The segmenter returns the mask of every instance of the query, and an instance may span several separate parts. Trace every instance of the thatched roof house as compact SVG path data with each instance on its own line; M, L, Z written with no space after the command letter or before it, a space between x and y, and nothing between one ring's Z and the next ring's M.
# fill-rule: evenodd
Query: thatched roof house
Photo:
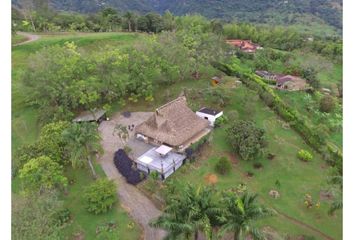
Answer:
M180 148L185 147L185 144L193 138L205 130L209 125L208 121L199 117L188 107L186 97L182 96L156 109L155 113L146 121L136 127L136 131L137 137L141 137L148 141L157 144L164 144L176 148Z

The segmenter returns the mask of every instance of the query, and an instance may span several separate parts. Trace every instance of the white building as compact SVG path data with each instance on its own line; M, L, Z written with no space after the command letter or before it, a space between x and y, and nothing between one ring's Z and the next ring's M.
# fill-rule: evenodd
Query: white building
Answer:
M153 171L158 171L160 179L164 180L177 170L178 168L182 166L186 157L185 155L177 153L172 151L172 148L165 145L161 145L160 147L156 147L152 148L147 151L136 160L137 166L138 169L145 172L149 174Z
M209 121L209 125L212 126L214 126L214 124L217 118L221 117L223 115L223 111L219 111L211 109L205 107L196 112L197 116L198 116Z

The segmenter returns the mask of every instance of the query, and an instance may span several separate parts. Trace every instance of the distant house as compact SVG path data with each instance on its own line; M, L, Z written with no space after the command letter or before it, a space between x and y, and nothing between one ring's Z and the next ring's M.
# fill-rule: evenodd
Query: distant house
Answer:
M258 70L254 72L257 73L255 74L267 80L276 80L277 76L276 74L268 72L269 71Z
M211 81L211 84L214 86L218 85L221 81L221 78L220 78L216 76L214 76Z
M280 89L294 91L303 90L305 89L307 85L306 80L303 79L299 77L290 75L285 75L277 74L276 77L276 85L277 89Z
M223 112L221 111L215 110L208 108L205 107L196 112L197 115L202 118L209 121L209 125L212 126L214 126L216 119L222 116L223 114Z
M99 110L91 111L87 111L81 112L74 120L73 118L73 122L79 123L84 122L95 122L100 123L108 118L106 116L106 111L102 109L97 109Z
M242 52L249 53L255 53L257 50L262 49L264 49L259 45L254 43L250 40L230 39L232 40L226 40L226 43L230 45L240 49Z
M207 129L209 125L208 121L199 117L188 107L186 97L182 96L156 109L154 114L147 120L136 127L136 137L143 139L148 143L156 145L166 145L177 150L181 150L189 146L193 142L200 137L211 131Z

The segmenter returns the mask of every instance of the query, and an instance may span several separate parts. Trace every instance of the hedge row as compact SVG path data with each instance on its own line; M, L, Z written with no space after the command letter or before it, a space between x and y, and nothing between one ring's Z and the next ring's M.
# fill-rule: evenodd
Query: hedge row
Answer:
M290 124L290 126L300 134L306 142L318 152L324 155L329 155L332 162L329 162L338 168L342 161L342 155L340 151L336 148L330 147L330 144L322 137L318 134L316 130L311 127L301 116L297 111L293 109L289 106L275 93L273 89L268 86L268 84L263 81L262 78L250 71L242 68L236 62L232 62L229 64L217 64L216 67L220 70L231 76L235 76L239 77L241 81L249 87L257 92L262 100L271 108L283 119Z

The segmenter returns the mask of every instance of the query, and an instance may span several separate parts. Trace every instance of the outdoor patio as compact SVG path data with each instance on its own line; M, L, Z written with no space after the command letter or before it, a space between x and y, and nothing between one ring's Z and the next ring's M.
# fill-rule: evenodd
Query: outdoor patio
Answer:
M138 169L151 174L152 171L156 171L160 174L160 178L163 180L169 176L179 168L183 163L183 161L187 156L177 153L171 151L164 155L160 154L157 150L162 147L153 147L136 159L137 167Z

